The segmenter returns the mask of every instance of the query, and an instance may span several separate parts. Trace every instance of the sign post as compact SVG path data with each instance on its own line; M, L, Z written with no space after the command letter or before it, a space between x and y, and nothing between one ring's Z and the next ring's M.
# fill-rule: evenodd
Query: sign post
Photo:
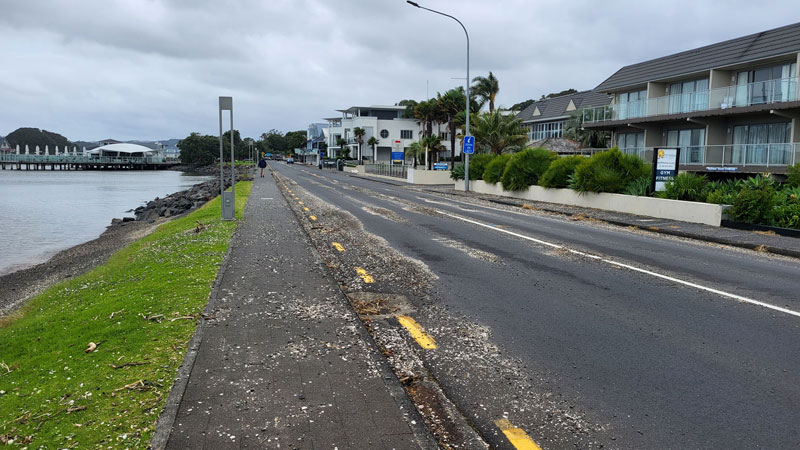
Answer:
M465 156L465 191L469 191L469 155L474 154L474 146L475 140L474 136L469 135L465 135L463 139L463 145L462 152Z
M655 148L653 154L653 169L651 187L652 192L664 191L666 188L666 183L673 181L678 172L680 148Z
M402 164L404 163L404 152L402 148L402 141L396 139L393 143L393 148L391 152L391 163L393 164L397 163Z

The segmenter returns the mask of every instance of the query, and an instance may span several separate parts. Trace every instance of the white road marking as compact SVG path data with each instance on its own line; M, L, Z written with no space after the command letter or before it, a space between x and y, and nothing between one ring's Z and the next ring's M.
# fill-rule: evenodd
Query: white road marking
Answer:
M261 198L261 200L273 200L273 198L269 197L271 198Z
M702 285L637 267L580 251L567 248L565 246L545 241L476 221L445 212L439 211L440 214L482 227L487 228L557 249L563 249L577 255L586 257L597 260L618 267L641 273L676 283L736 300L741 302L759 306L794 316L800 317L800 312L735 294Z

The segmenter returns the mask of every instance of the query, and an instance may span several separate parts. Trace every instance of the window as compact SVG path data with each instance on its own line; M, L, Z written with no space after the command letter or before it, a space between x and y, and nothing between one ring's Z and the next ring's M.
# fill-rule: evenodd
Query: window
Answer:
M384 139L389 137L389 133L388 130L384 129L380 131L380 134L381 138L385 138Z
M623 133L617 134L617 146L622 153L637 155L643 158L644 152L644 135L643 131L638 133Z
M681 148L680 161L681 164L704 164L705 128L694 128L696 129L672 130L668 131L667 136L667 146Z
M413 139L413 130L401 130L401 139Z
M791 157L791 144L787 143L791 140L791 122L782 122L781 123L759 124L735 126L733 130L732 164L789 164Z
M672 83L669 88L669 113L673 114L678 113L682 113L708 109L708 91L709 85L708 79L698 79L684 82Z
M440 132L439 135L440 139L443 140L448 140L449 138L449 133L447 132Z
M619 94L617 100L618 106L618 119L642 117L646 115L646 108L647 90L639 90L637 91L624 92Z
M797 97L795 76L797 67L796 62L788 63L762 67L747 71L741 71L737 73L737 84L735 100L735 106L745 106L756 104L795 100Z
M537 141L549 138L559 138L563 136L563 127L564 121L559 121L555 122L539 123L531 125L530 140Z

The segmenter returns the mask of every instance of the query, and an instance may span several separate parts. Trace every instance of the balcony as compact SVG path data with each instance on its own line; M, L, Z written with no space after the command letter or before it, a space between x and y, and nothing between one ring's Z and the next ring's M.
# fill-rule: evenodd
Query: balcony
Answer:
M584 110L584 123L597 123L657 116L715 110L720 110L740 107L796 101L800 100L800 92L798 88L799 77L793 77L724 87L690 93L658 97L650 99L610 105Z
M786 167L800 162L800 143L777 143L775 144L745 144L694 146L681 148L680 165L685 166L717 166L721 167L730 166L745 167L749 166L768 167ZM637 155L647 163L653 160L653 147L620 148L623 153Z

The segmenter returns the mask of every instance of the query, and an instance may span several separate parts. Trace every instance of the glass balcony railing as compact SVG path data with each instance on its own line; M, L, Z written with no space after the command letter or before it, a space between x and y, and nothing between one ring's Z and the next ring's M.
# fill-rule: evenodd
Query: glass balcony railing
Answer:
M778 167L794 165L800 161L800 143L774 143L772 144L744 144L699 146L681 147L680 164L688 166L696 165L701 166L763 166L768 167L773 166ZM621 152L638 156L646 162L652 161L653 153L653 147L631 147L619 149Z
M690 93L666 96L587 109L583 113L584 123L593 123L647 117L750 106L754 105L796 101L800 100L800 92L798 88L799 77L793 77L724 87Z

